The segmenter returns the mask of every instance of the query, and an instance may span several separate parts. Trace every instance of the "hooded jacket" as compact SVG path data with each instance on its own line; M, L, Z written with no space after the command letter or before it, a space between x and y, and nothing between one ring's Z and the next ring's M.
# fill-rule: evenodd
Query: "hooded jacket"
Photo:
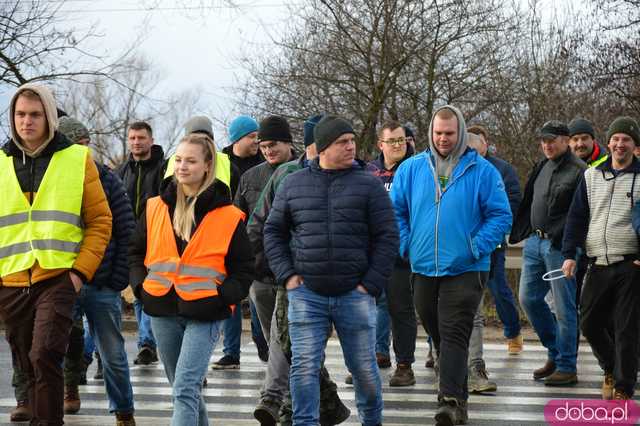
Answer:
M339 170L321 169L318 157L305 168L287 176L276 193L274 203L263 230L265 252L271 269L280 285L284 285L289 277L295 274L301 275L305 286L317 293L327 296L337 296L348 292L362 284L372 296L377 296L385 289L391 275L398 248L398 234L389 197L377 178L366 172L362 162L355 162L351 168Z
M165 171L166 167L166 162L164 158L164 152L161 146L157 145L151 145L151 157L146 160L136 161L130 153L128 160L117 169L116 173L124 183L127 193L132 204L132 208L137 221L144 214L147 199L158 195Z
M12 138L2 148L5 154L13 159L16 177L27 200L32 203L54 154L73 145L64 135L57 131L57 113L53 96L44 86L25 84L17 90L10 103L11 130ZM81 213L84 226L84 234L79 253L71 269L86 282L92 279L101 261L111 236L112 224L112 216L99 177L95 163L89 154L84 165L85 172ZM14 117L15 104L21 92L29 88L40 95L48 125L48 138L37 150L30 151L23 144L15 128ZM0 281L3 286L25 287L57 276L68 270L64 269L44 269L36 262L30 269L1 277ZM9 172L2 169L1 173Z
M142 300L144 311L150 316L181 316L206 321L223 320L231 315L230 305L238 304L247 296L253 277L253 256L243 220L239 222L234 232L225 258L226 278L218 288L218 295L192 301L186 301L178 297L174 287L165 295L160 297L152 296L145 291L142 285L147 275L147 270L144 264L147 241L147 223L145 214L140 217L135 233L131 239L129 251L130 281L132 289L137 298ZM209 211L231 204L228 186L216 179L212 185L196 199L195 212L195 223L192 235ZM172 180L165 180L161 193L161 199L169 208L169 214L172 221L174 216L177 194L176 182ZM178 254L182 255L188 243L174 233Z
M432 149L421 153L403 162L396 173L391 193L391 197L400 233L400 255L410 260L413 272L432 277L453 276L472 271L489 271L491 254L501 242L510 229L512 217L503 181L497 169L474 150L467 148L460 154L448 180L446 187L442 190L436 170L440 156L436 154L430 132L429 140ZM460 112L454 109L458 120L458 144L466 144L466 125ZM457 145L450 155L458 155Z

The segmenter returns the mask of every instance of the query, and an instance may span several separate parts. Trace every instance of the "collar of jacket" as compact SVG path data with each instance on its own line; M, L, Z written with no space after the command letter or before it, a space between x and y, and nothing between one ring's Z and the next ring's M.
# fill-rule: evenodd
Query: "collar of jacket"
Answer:
M319 162L319 157L316 157L314 160L310 161L309 166L312 171L316 172L336 175L341 174L355 170L364 170L366 164L361 160L355 159L350 168L344 169L324 169L320 167Z
M45 157L53 155L56 152L66 148L72 145L72 142L67 139L63 134L58 131L56 131L53 138L46 147L39 155L38 157ZM2 148L6 155L12 157L22 157L23 153L22 151L15 143L11 138Z
M135 167L138 163L144 168L153 166L164 161L164 153L163 148L159 145L155 144L151 146L151 154L150 158L146 159L147 160L136 161L133 157L131 153L129 154L128 163L131 168Z
M222 182L216 179L213 184L200 195L196 201L195 212L195 217L201 217L210 211L223 206L230 205L232 201L229 194L228 187ZM161 198L169 207L170 212L173 213L176 204L177 194L177 189L176 182L172 179L165 179L162 184L161 191Z
M624 169L617 171L619 173L629 173L640 174L640 161L634 156L633 156L631 164ZM599 170L613 173L612 161L612 157L610 155L607 160L595 167Z

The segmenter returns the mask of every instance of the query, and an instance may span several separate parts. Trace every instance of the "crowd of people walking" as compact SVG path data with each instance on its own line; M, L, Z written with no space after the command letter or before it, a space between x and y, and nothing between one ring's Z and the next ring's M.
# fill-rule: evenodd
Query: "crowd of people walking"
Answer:
M413 130L392 119L382 124L377 133L379 156L368 163L358 159L355 129L347 118L329 114L312 115L303 124L303 141L295 141L288 120L274 114L259 121L242 114L227 128L231 145L218 151L211 121L202 115L189 118L174 154L167 159L148 122L134 122L128 128L129 159L114 170L93 160L88 128L59 109L50 90L41 84L25 84L16 90L9 107L11 137L0 149L0 183L5 195L0 207L0 314L11 350L16 404L10 420L54 426L81 409L79 386L85 383L87 367L95 358L117 426L135 426L134 396L121 328L122 316L121 290L132 289L138 330L137 366L161 362L172 389L172 426L209 425L203 390L208 369L241 369L242 302L249 298L253 339L267 371L253 415L260 425L337 425L351 417L323 360L328 338L336 332L354 390L358 420L366 426L383 424L382 369L395 365L388 386L411 387L416 383L413 367L416 349L418 317L430 339L428 366L436 372L437 408L434 419L437 425L467 424L469 393L497 392L499 383L491 381L483 357L483 296L491 294L504 329L506 357L525 351L516 299L548 354L546 363L530 376L548 386L571 386L579 382L576 365L580 332L585 336L603 372L602 399L632 399L638 372L640 277L640 163L634 154L640 145L640 129L634 118L620 117L611 122L602 146L591 123L584 119L541 123L536 138L544 158L531 169L522 192L515 168L489 150L490 132L479 123L467 127L463 111L449 104L434 110L426 140L428 149L419 152ZM519 291L514 296L505 275L505 249L524 241ZM211 356L222 334L224 356L211 364Z

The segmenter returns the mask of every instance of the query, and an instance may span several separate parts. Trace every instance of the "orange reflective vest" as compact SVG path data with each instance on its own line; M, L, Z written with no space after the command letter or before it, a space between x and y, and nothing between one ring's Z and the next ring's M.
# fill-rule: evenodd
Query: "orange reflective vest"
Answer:
M191 301L219 295L216 287L222 284L226 277L225 258L233 235L240 220L244 220L245 214L235 206L229 205L214 209L206 215L196 230L181 256L178 253L175 237L168 207L159 196L147 200L146 209L147 231L147 247L144 263L148 270L148 274L143 284L144 290L150 295L160 297L166 295L173 286L178 296L185 301Z

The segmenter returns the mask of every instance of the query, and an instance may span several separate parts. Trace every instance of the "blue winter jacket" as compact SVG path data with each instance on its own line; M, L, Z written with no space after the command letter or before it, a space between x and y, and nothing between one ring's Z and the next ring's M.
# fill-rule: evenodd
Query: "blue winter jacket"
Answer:
M438 201L437 181L434 177L434 159L430 151L423 152L403 162L395 175L391 195L400 234L400 255L409 258L413 272L432 277L457 275L470 271L489 271L491 254L501 242L510 229L512 216L503 180L498 170L474 150L468 148L462 156L453 171L447 187Z
M112 213L112 237L107 247L102 261L92 280L87 284L99 287L108 287L116 291L121 291L128 286L129 280L128 254L129 240L135 228L135 220L132 207L124 185L120 178L106 166L96 163L99 173L99 177Z
M391 203L386 191L378 179L365 171L362 162L354 163L353 168L342 170L321 169L316 158L309 167L293 173L285 178L277 191L271 211L264 227L264 246L269 265L279 284L283 285L289 277L295 274L301 275L305 286L318 293L329 296L336 296L352 290L359 284L363 285L371 295L376 296L385 289L391 274L398 249L398 232Z

